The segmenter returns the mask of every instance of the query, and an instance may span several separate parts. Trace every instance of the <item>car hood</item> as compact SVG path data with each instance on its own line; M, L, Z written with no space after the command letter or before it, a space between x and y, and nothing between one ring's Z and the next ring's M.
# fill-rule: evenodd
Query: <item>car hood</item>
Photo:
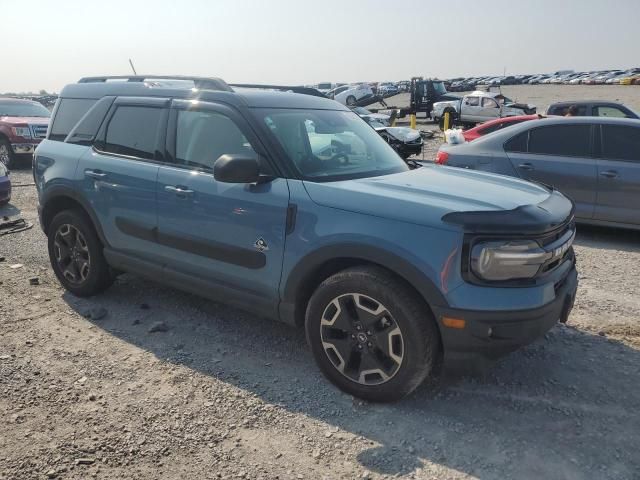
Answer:
M10 124L29 124L44 125L48 125L50 119L46 117L22 117L4 116L0 116L0 122Z
M406 127L377 127L375 131L386 131L395 138L403 142L414 142L418 140L421 136L420 131Z
M551 192L544 187L514 178L487 173L447 167L431 165L401 173L369 178L321 183L305 181L305 187L311 199L317 204L328 207L429 226L438 226L442 228L456 228L442 223L442 217L447 214L457 212L499 212L517 209L524 206L537 205L549 199ZM572 205L567 201L570 210Z

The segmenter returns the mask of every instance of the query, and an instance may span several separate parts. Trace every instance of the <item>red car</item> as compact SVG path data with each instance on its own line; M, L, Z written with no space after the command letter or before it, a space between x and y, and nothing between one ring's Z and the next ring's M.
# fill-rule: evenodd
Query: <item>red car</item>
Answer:
M544 118L542 115L534 114L536 115L528 115L505 117L499 118L485 122L473 128L462 132L465 139L468 142L472 141L482 136L509 126L526 121Z
M38 144L46 137L50 114L49 110L37 102L28 100L11 98L0 98L0 163L11 169L19 158L30 158Z

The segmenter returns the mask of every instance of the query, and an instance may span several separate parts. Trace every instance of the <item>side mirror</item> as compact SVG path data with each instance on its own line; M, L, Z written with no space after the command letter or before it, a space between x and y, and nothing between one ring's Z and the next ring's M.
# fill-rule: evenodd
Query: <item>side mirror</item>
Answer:
M260 165L257 157L245 154L223 154L214 162L214 178L218 181L226 183L258 183L268 178L260 176ZM270 180L272 177L268 177Z

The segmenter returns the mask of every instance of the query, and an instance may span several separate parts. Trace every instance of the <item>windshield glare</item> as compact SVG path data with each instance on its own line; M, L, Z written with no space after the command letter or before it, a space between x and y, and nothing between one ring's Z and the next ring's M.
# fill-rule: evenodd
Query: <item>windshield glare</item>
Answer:
M4 102L0 101L0 116L19 117L50 117L50 113L49 110L39 103L23 102Z
M438 94L443 94L447 93L447 91L445 87L443 82L433 82L434 91Z
M261 119L269 128L303 178L315 181L333 181L377 176L406 171L408 167L392 148L367 123L363 121L353 112L316 110L274 110L258 109Z

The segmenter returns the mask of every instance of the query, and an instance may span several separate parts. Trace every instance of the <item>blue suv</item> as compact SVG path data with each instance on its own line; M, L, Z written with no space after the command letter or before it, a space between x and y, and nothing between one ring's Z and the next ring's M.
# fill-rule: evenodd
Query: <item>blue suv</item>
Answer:
M396 401L416 388L442 360L445 366L471 365L496 358L536 339L569 314L578 282L572 245L575 233L573 204L562 194L547 187L508 177L444 167L407 165L369 125L346 107L301 88L251 88L228 85L220 79L189 77L134 77L89 77L62 89L47 137L36 150L33 169L38 191L40 223L46 234L52 267L63 287L77 296L91 296L105 290L119 273L130 272L304 328L315 359L326 377L346 392L373 401Z

